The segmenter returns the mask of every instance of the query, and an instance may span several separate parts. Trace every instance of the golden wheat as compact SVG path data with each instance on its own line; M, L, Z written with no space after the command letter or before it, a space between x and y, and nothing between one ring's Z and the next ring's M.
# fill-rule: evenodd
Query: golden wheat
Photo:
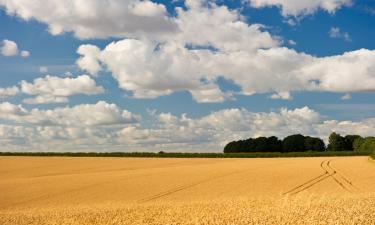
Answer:
M58 157L0 157L0 224L375 224L375 164L364 157L302 158L259 159L178 159L138 158L80 158Z

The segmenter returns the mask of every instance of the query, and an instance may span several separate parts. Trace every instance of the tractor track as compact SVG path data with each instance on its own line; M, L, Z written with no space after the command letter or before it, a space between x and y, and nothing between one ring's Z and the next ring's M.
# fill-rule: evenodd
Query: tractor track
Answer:
M329 178L332 178L334 182L338 184L341 188L351 193L356 192L360 189L354 185L352 181L346 177L340 172L331 165L331 160L323 160L320 164L321 169L325 172L324 173L305 182L301 184L296 186L288 191L283 193L283 195L294 195L306 190L307 190L325 180Z
M143 203L161 198L165 196L167 196L183 190L188 189L195 186L212 181L218 179L232 175L248 171L246 170L242 170L240 171L236 171L219 176L217 176L206 179L193 183L185 185L182 185L154 195L148 197L143 199L139 200L139 203Z

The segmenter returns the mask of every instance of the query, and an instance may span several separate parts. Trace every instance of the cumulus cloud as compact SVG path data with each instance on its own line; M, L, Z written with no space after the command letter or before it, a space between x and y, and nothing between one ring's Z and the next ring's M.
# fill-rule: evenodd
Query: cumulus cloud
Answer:
M66 77L65 78L61 77L47 75L46 77L38 78L34 80L30 83L26 81L21 81L20 86L22 93L29 95L35 95L36 97L31 99L29 98L24 100L25 103L32 104L59 103L68 102L67 96L70 96L80 94L90 95L104 93L104 88L100 86L97 86L95 81L90 76L86 75L82 75L74 78Z
M30 56L30 52L25 50L23 50L20 52L20 56L24 58L26 58Z
M18 55L19 51L16 42L9 40L3 40L2 46L1 49L1 54L4 56L14 56Z
M21 52L18 48L18 47L17 43L11 40L4 39L2 42L2 46L0 48L0 52L2 55L7 57L20 55L20 56L24 58L29 57L30 53L29 51L22 50Z
M251 6L252 7L257 8L270 7L275 6L281 8L281 13L284 17L291 16L295 16L293 17L308 15L313 13L320 9L328 12L329 13L335 13L339 9L344 6L350 6L353 2L350 0L248 0Z
M88 126L116 125L120 124L135 123L140 121L140 116L134 114L126 110L121 110L117 105L104 102L105 101L100 101L95 104L83 104L72 107L59 107L54 109L44 110L36 108L27 111L22 105L15 105L8 102L0 103L0 118L4 120L9 120L14 122L25 123L40 125L55 125L75 127Z
M150 42L130 39L111 43L97 55L84 54L81 58L97 59L97 63L102 65L112 73L122 89L133 92L135 98L152 98L183 90L190 91L197 102L216 102L225 100L228 93L223 93L218 86L217 80L220 76L232 81L242 89L236 94L250 95L256 93L266 93L270 92L283 93L273 96L289 100L287 93L294 91L322 91L347 93L352 92L358 92L375 91L375 51L363 49L344 53L340 55L325 57L317 57L283 47L274 47L269 49L228 51L219 49L215 51L204 49L192 49L173 43L158 44ZM200 98L199 91L205 93L204 97Z
M279 92L281 93L276 93L271 95L270 98L273 99L277 99L288 100L292 100L292 97L290 93L288 92Z
M122 37L136 37L140 36L157 37L161 37L175 31L176 27L172 20L168 16L165 6L148 0L109 0L105 1L99 0L92 0L88 1L84 0L69 0L65 1L55 0L42 1L34 0L0 0L0 4L5 10L7 14L16 16L26 21L35 20L48 25L48 29L51 34L56 35L66 32L73 32L75 36L82 39L93 38Z
M6 98L4 97L14 96L18 94L20 92L18 87L16 86L11 86L13 87L1 88L0 86L0 98Z
M345 40L346 41L350 42L351 40L351 38L348 32L342 32L340 28L338 27L332 27L328 33L331 38L341 38Z
M358 122L346 121L338 121L330 120L324 121L322 116L317 112L307 107L303 107L290 110L283 108L278 111L266 113L256 113L243 109L225 109L210 113L211 114L198 118L191 118L184 114L179 117L168 113L153 114L156 122L152 128L145 128L134 126L129 126L124 128L117 133L119 140L122 144L144 146L152 146L154 150L172 149L170 150L180 149L187 150L192 149L199 150L201 149L221 151L224 145L230 141L252 137L276 135L281 138L291 134L299 133L326 138L333 131L337 131L344 134L349 134L353 129L360 134L364 135L375 134L370 128L374 128L375 124L373 119L366 120ZM365 128L365 131L361 131L360 128Z
M155 151L163 150L178 151L188 151L192 150L201 151L221 151L225 144L230 141L252 137L275 135L282 138L288 135L298 133L325 138L333 131L345 134L357 133L364 136L375 135L375 119L371 118L358 121L348 121L324 120L324 116L309 107L305 107L292 109L282 108L276 111L266 112L253 112L245 109L235 108L218 110L201 117L193 118L185 114L179 116L168 113L158 113L154 112L150 115L152 119L150 124L142 125L140 116L126 110L121 109L116 105L101 101L95 104L83 104L70 107L58 108L46 110L36 109L27 110L21 105L17 105L6 102L0 103L0 119L6 120L8 124L0 124L0 138L5 148L17 150L34 150L59 151L65 150L74 151L81 150L132 151L136 150Z
M231 81L242 89L236 94L243 95L251 95L255 93L276 93L271 98L291 99L290 92L295 91L307 91L352 92L374 91L375 51L362 49L328 57L318 57L300 52L281 46L281 42L277 37L273 37L258 24L247 25L238 11L229 9L225 6L219 6L212 2L207 6L203 5L202 1L185 1L186 9L177 8L175 21L180 31L161 42L145 39L126 39L110 43L103 50L93 45L81 45L77 51L81 56L77 61L78 66L92 74L96 74L101 70L108 70L118 82L120 88L131 92L135 98L152 98L173 93L179 91L188 91L197 102L220 102L236 97L233 93L222 92L217 82L219 76ZM292 40L289 44L294 45Z

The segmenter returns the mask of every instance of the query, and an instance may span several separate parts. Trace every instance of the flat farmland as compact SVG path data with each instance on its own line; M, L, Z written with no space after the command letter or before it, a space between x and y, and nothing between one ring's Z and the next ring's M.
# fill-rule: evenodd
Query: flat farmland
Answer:
M375 224L375 163L366 157L326 157L304 158L229 159L179 158L101 158L79 157L0 157L0 224Z

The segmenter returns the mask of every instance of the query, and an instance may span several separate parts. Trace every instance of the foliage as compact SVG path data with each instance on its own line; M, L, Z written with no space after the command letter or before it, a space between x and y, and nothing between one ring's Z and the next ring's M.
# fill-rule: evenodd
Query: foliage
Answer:
M227 144L224 149L224 153L248 152L281 152L282 150L282 143L277 137L273 136L269 137L262 137L254 138L256 139L250 138L245 140L233 141Z
M325 151L326 149L325 145L322 139L318 138L310 137L311 136L306 136L304 140L304 144L305 150L310 151Z
M305 151L305 138L303 135L299 134L294 134L296 135L291 135L286 137L282 142L283 142L283 152L300 152Z
M354 145L354 151L359 152L371 152L375 151L375 137L367 137L365 138L359 138L355 140Z
M331 151L349 151L348 146L345 138L341 136L341 135L334 132L329 136L329 143L327 147L328 150Z
M296 135L291 135L285 138L281 141L276 136L266 137L250 138L245 140L233 141L227 144L224 148L224 153L253 152L294 152L317 151L325 151L325 145L323 141L319 138L312 137L308 136L304 136L300 134L294 134Z

